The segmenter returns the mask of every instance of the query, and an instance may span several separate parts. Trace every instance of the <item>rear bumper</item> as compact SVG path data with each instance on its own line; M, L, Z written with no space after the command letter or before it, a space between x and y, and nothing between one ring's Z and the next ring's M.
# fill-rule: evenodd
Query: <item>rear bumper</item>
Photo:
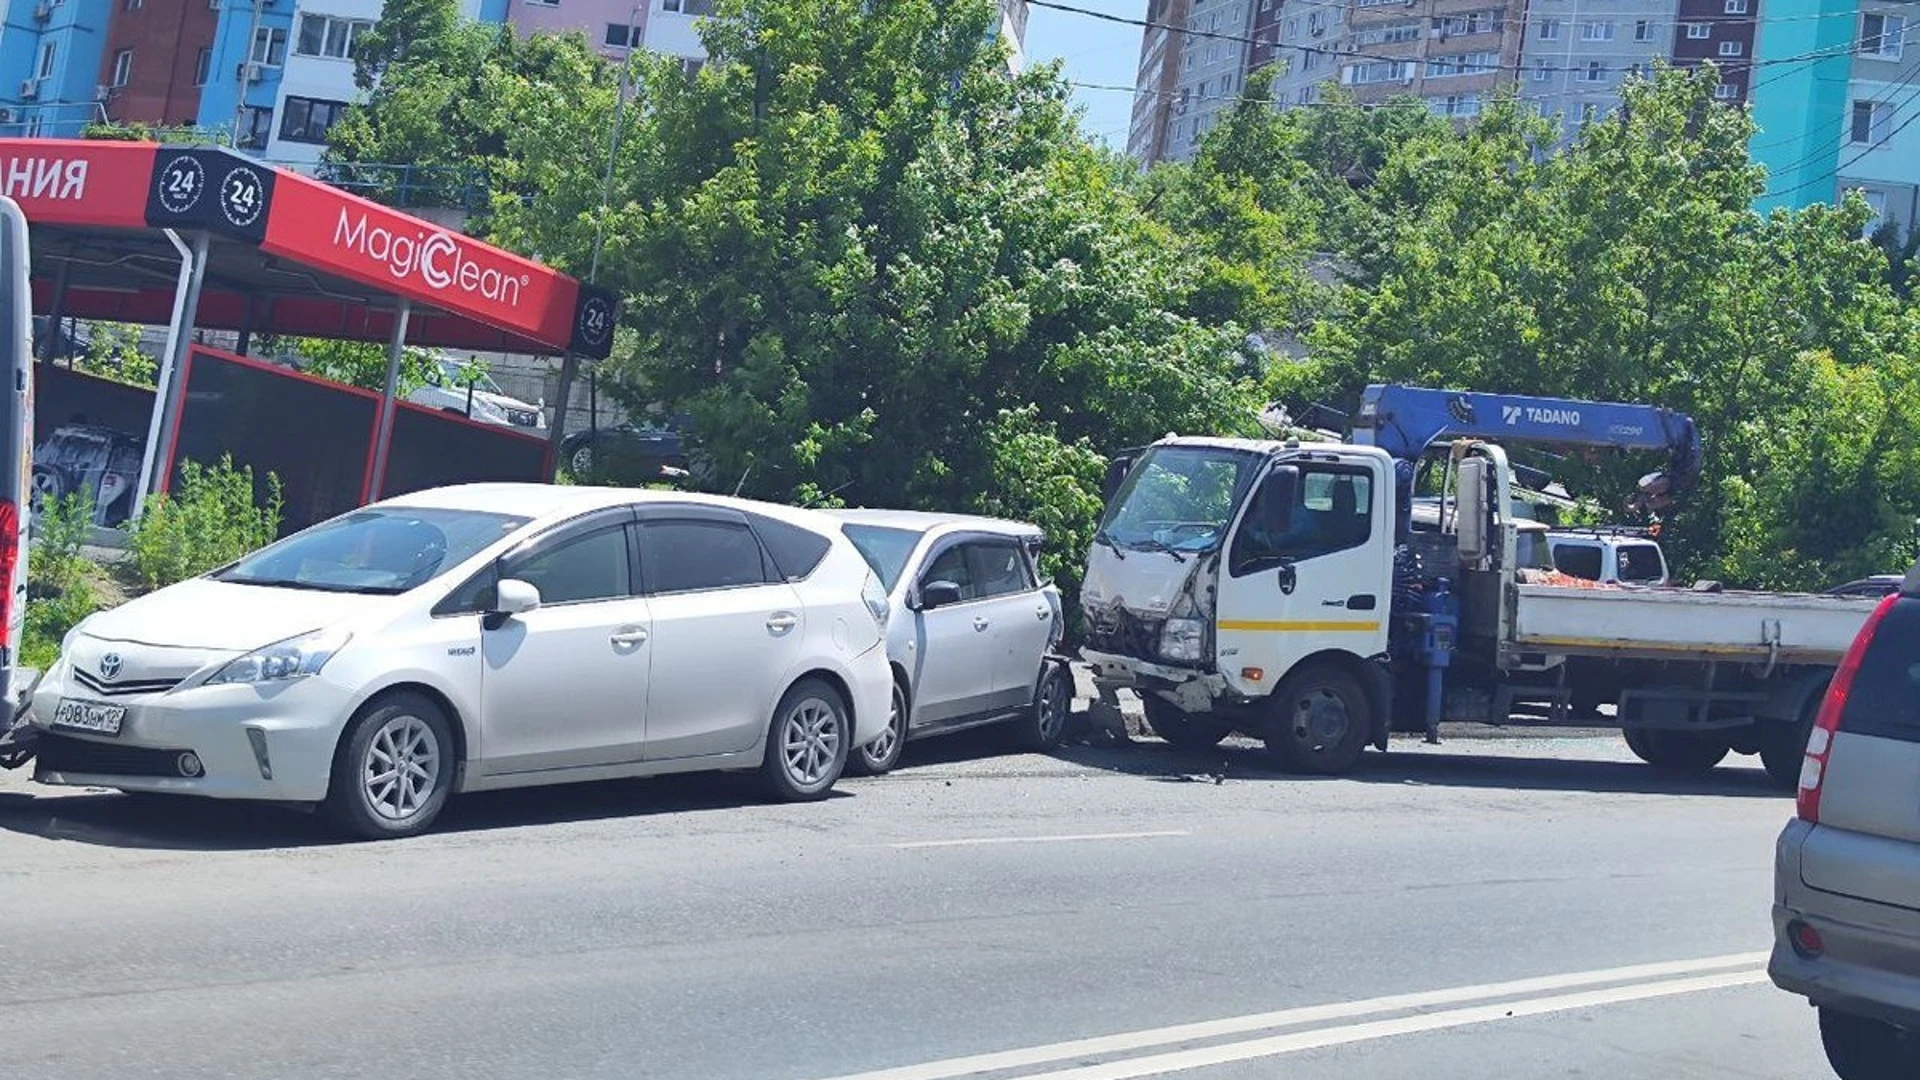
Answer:
M1920 1030L1920 912L1811 888L1803 879L1803 859L1807 843L1820 827L1795 819L1782 832L1776 845L1775 900L1772 909L1774 944L1767 971L1777 987L1808 999L1814 1005L1883 1021L1905 1028ZM1820 935L1822 948L1818 955L1806 956L1794 948L1790 925L1804 922Z

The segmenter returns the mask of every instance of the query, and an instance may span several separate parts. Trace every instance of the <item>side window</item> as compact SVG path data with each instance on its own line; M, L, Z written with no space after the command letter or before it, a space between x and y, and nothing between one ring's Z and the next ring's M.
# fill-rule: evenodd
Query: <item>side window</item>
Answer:
M614 525L566 540L509 564L505 575L531 583L540 591L542 606L621 598L633 595L627 527Z
M1007 595L1028 591L1034 588L1025 553L1015 544L981 543L966 545L970 558L970 564L978 598L986 598Z
M1298 561L1320 557L1365 545L1373 532L1373 505L1370 475L1354 469L1323 465L1303 465L1288 526L1284 532L1274 530L1268 523L1278 518L1264 502L1271 496L1264 485L1256 493L1229 550L1229 573L1238 576L1264 569L1280 560Z
M764 545L778 575L789 581L799 581L810 575L830 550L830 540L808 529L771 518L756 514L748 516L754 530Z
M646 523L641 535L641 553L645 583L650 593L661 594L729 588L763 584L780 577L768 573L759 541L745 524L705 520L669 520Z
M1554 566L1561 573L1586 580L1599 581L1602 571L1602 551L1596 546L1577 544L1557 544L1553 546Z
M1643 544L1622 545L1616 553L1619 565L1618 576L1624 582L1656 582L1662 575L1663 570L1658 549L1651 545Z
M949 581L959 586L963 601L977 599L980 594L976 588L968 554L969 545L958 544L945 549L923 572L920 579L921 585L939 581Z
M433 614L437 616L480 613L489 610L495 605L498 563L495 562L475 574L451 593L434 610Z

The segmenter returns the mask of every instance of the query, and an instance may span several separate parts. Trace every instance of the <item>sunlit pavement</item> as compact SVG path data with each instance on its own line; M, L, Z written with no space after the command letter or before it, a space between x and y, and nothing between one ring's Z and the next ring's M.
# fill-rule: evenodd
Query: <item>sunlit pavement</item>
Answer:
M1127 1077L1737 1077L1805 1080L1826 1075L1810 1010L1762 980L1772 839L1792 807L1746 758L1703 779L1675 780L1632 762L1615 736L1454 738L1437 748L1406 741L1347 780L1306 780L1273 774L1249 745L1184 756L1156 744L1014 756L992 730L910 748L907 767L812 806L762 805L740 780L695 778L505 793L457 802L437 833L400 844L334 844L314 820L282 811L45 792L0 772L0 1000L9 1024L7 1074L25 1077L665 1077L815 1080L869 1074L900 1080L968 1076L1111 1080Z

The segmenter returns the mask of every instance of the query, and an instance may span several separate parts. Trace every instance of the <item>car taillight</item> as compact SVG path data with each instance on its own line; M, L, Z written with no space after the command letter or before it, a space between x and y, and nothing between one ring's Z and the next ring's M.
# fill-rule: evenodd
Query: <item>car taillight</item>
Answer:
M1867 650L1881 622L1901 597L1897 594L1886 597L1878 604L1853 641L1829 684L1815 723L1809 735L1797 790L1796 813L1801 820L1817 823L1825 774L1834 735L1840 730L1842 717L1853 682Z
M18 642L7 641L5 636L10 631L14 614L15 580L19 567L20 518L18 506L10 501L0 501L0 641L12 648L17 648Z

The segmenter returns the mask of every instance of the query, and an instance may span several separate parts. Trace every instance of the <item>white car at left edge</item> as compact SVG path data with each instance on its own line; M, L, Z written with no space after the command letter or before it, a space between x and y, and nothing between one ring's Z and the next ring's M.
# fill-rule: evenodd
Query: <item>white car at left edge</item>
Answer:
M807 510L683 492L487 483L429 490L365 507L293 535L219 570L91 616L74 629L33 697L38 782L319 805L343 832L373 838L411 835L429 827L452 793L707 770L757 770L768 791L785 801L825 798L854 749L886 733L893 680L883 643L888 607L885 591L834 520Z

